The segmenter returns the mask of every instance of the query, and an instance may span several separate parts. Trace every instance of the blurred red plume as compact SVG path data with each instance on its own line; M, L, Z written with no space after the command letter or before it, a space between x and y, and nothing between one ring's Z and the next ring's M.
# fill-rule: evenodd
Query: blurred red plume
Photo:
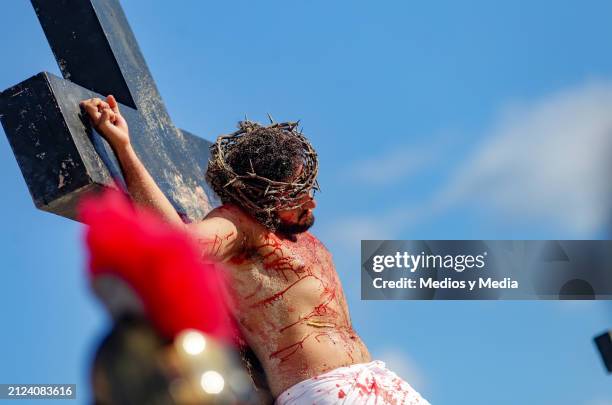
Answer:
M237 333L230 314L222 269L217 264L205 263L198 251L197 245L186 232L163 221L153 213L140 208L136 209L122 192L110 190L99 196L85 198L79 206L80 220L88 225L85 237L89 255L89 268L92 279L103 274L116 275L127 282L143 302L146 314L152 323L163 336L173 338L184 329L196 329L226 342L232 342Z

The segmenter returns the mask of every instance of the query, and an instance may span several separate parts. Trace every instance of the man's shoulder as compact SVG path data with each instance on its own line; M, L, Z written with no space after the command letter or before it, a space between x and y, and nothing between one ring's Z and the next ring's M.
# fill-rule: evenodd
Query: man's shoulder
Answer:
M237 206L233 204L224 204L214 208L207 214L205 218L220 217L224 217L229 219L234 218L238 218L247 219L250 217L244 211Z
M253 231L258 226L258 222L250 215L236 205L232 204L224 204L215 208L208 213L204 220L214 218L222 218L231 222L239 229Z

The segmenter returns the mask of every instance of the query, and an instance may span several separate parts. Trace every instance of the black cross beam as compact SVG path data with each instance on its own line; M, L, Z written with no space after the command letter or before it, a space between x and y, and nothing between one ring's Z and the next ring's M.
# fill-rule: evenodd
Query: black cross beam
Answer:
M121 179L121 172L110 147L102 137L90 128L89 122L80 111L79 102L83 99L113 94L121 105L121 110L129 125L134 149L157 183L179 213L187 220L202 219L219 201L205 181L210 142L175 127L167 112L118 0L31 0L64 78L60 78L46 72L40 73L0 93L0 119L35 204L38 208L75 220L77 202L85 193L111 186L115 177ZM259 391L263 403L267 403L267 383L260 363L249 348L243 355L256 384L264 389Z
M64 80L46 72L40 73L0 93L0 119L35 204L40 209L74 219L76 203L84 193L111 185L114 178L122 179L119 167L107 142L92 130L79 108L79 100L94 97L115 96L129 125L134 149L162 190L180 214L187 220L201 219L219 201L207 185L204 177L209 155L209 142L174 126L164 105L118 0L31 0L63 76Z
M608 373L612 373L612 330L610 330L594 338L595 343L600 353L605 367Z

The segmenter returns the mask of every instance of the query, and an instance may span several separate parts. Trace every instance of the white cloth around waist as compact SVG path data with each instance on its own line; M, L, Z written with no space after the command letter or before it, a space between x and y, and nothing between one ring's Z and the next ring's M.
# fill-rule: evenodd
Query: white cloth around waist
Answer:
M430 405L424 398L405 381L388 369L383 361L372 361L372 362L341 367L325 373L300 382L281 393L276 400L275 405L299 405L303 404L312 405L352 404L359 405Z

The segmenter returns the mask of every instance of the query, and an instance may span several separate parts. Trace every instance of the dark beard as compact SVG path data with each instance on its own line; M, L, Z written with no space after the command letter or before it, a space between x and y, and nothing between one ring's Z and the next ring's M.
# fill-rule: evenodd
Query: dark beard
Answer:
M315 219L312 214L308 219L303 222L290 223L282 222L277 226L277 232L281 233L285 235L293 235L305 232L314 225Z

